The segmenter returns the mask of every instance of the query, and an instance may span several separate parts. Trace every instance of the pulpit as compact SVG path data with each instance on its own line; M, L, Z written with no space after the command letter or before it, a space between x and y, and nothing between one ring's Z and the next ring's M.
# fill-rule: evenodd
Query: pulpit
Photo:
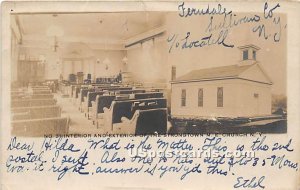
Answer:
M84 76L83 72L77 72L77 83L79 84L83 84Z

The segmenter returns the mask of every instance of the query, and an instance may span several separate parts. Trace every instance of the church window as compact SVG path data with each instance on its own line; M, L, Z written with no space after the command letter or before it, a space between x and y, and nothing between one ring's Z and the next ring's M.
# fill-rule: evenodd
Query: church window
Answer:
M248 60L248 50L244 50L243 53L243 60Z
M198 90L198 107L203 107L203 89L201 88L199 89Z
M181 105L182 107L186 106L186 89L182 89L181 96Z
M217 107L223 107L223 87L218 87L217 92Z

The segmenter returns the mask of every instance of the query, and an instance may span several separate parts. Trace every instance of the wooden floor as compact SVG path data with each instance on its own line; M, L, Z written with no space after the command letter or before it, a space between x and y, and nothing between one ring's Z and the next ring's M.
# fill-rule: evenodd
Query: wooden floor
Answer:
M77 106L73 105L72 101L71 103L71 98L64 97L64 98L59 94L55 94L55 98L57 99L57 104L61 106L62 110L62 116L66 116L70 118L69 134L103 134L103 132L101 129L97 129L95 125L92 124L92 121L87 119L84 115L84 114L79 111Z

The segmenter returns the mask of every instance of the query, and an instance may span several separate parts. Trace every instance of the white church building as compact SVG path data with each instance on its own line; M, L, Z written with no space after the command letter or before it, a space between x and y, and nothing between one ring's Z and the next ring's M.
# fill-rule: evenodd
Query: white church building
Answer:
M223 117L235 118L236 117L251 117L271 115L271 90L272 82L256 59L256 55L259 47L252 45L238 47L241 51L241 60L237 65L224 66L206 69L194 70L186 74L171 81L171 113L172 117L181 118L200 118Z

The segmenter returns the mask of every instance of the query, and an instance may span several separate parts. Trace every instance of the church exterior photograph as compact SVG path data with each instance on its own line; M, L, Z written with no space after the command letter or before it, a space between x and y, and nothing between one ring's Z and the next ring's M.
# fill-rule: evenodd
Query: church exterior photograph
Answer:
M186 117L193 116L206 118L215 117L230 117L228 118L242 117L271 116L271 94L272 82L259 63L256 59L256 54L259 48L253 45L239 47L243 59L234 65L225 66L191 71L187 74L178 78L171 82L172 86L172 116L177 117L181 116Z
M193 70L184 75L177 78L171 82L171 115L173 119L174 125L183 126L198 129L203 132L205 131L226 133L247 132L256 132L252 129L266 128L266 131L274 129L281 131L285 131L286 121L281 117L287 117L282 109L272 114L272 88L273 82L264 69L257 58L260 48L252 44L237 47L240 51L240 59L236 64L217 67Z
M4 0L1 6L2 47L1 120L2 132L0 144L2 163L0 190L52 190L231 190L235 189L270 190L300 190L300 39L300 4L293 1L210 1L193 0L185 1L163 0L78 0L64 1L50 0L36 1Z
M271 91L273 83L270 77L269 77L257 58L260 48L253 44L237 47L240 51L240 59L236 64L190 71L190 72L171 81L171 114L175 122L186 125L193 127L208 125L205 131L215 132L221 129L221 132L256 132L248 130L250 126L255 128L259 127L263 128L267 126L273 126L274 124L286 126L282 119L282 115L277 115L272 112L272 93Z

